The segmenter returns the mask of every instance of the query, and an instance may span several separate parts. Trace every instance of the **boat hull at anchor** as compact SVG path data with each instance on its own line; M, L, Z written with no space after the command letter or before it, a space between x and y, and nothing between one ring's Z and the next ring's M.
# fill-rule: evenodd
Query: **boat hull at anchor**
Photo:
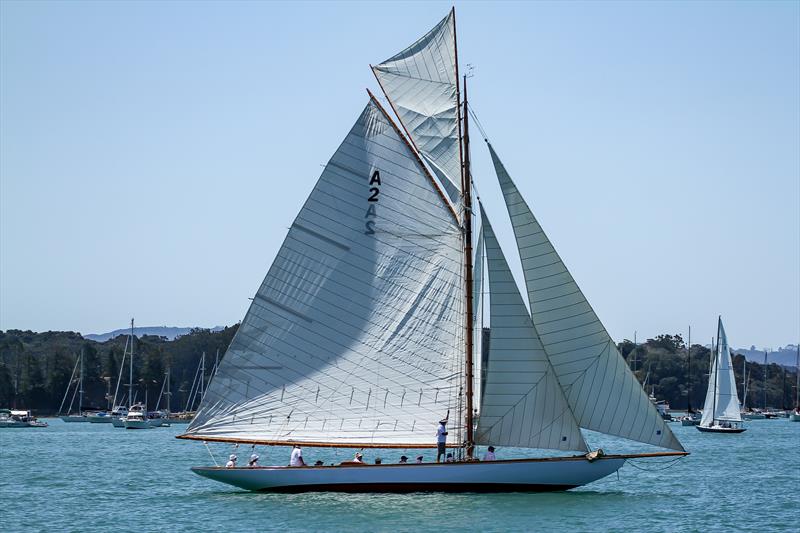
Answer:
M727 428L715 426L711 427L703 426L699 425L695 427L701 432L718 433L724 433L731 434L746 432L746 428L736 427Z
M89 418L84 415L64 415L59 417L63 421L67 423L79 423L88 422Z
M481 462L375 465L351 465L308 467L258 467L254 468L192 467L193 471L199 475L251 491L284 492L386 492L397 493L420 492L526 492L563 491L590 483L613 473L624 465L626 457L604 457L591 462L582 456L564 458L533 459Z

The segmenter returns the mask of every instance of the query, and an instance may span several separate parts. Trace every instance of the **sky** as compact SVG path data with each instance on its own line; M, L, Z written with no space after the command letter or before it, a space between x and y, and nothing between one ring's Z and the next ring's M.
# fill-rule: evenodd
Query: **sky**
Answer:
M327 162L367 102L366 88L380 92L369 68L412 43L445 16L452 3L84 2L16 2L0 1L0 329L104 331L122 328L135 316L137 324L211 327L240 321L293 220ZM456 2L461 71L472 65L469 99L494 147L612 337L618 340L692 331L692 342L708 344L722 315L731 345L776 348L800 339L800 2ZM479 192L510 260L514 240L485 145L473 136L473 171Z

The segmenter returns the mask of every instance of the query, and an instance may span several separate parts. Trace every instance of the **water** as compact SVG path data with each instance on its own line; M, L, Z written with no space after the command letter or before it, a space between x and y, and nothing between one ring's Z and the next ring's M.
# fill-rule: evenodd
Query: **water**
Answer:
M752 421L743 435L700 434L694 427L670 426L692 455L671 465L655 462L624 466L619 473L583 488L561 493L521 494L464 494L358 495L323 493L285 495L244 492L191 474L189 466L211 464L203 444L173 438L186 426L137 431L112 428L110 424L69 424L49 419L50 428L0 430L0 492L3 508L0 512L0 531L239 531L292 530L325 531L404 531L426 529L442 531L702 531L799 531L800 507L796 497L800 486L800 424L785 419ZM288 460L288 448L257 448L264 464L285 464ZM350 453L305 448L306 461L349 459ZM620 442L593 436L590 444L603 446L610 453L621 451ZM231 446L218 444L213 449L218 461L231 452ZM382 451L384 461L394 461L401 452ZM237 455L246 461L251 448L241 446ZM512 451L500 448L500 458Z

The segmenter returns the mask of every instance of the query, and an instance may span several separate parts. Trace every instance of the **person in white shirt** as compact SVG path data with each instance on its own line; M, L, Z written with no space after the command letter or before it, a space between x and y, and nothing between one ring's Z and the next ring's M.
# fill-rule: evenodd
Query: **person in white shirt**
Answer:
M291 453L290 462L290 466L297 467L306 466L303 459L302 454L302 450L299 445L295 445Z
M250 460L248 464L249 467L256 467L259 459L259 456L254 453L250 456Z
M229 460L226 464L226 468L232 468L236 467L237 457L234 453L229 456Z
M437 432L437 445L438 449L437 456L437 463L440 462L441 457L445 455L446 451L446 438L448 434L446 426L448 420L447 418L440 420Z
M495 449L493 446L489 446L487 451L482 460L485 461L495 461L496 459L495 453Z
M358 452L357 452L354 457L353 462L358 463L363 463L363 457L362 453Z

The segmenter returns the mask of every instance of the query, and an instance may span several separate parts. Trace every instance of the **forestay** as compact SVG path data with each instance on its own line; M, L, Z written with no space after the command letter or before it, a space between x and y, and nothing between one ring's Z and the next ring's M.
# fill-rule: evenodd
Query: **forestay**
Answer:
M514 184L491 145L490 152L513 227L522 264L532 320L580 427L681 451L684 449L655 409L615 345Z
M709 382L701 421L701 425L707 427L712 426L715 420L730 421L738 422L742 420L739 403L738 393L735 383L734 373L726 334L720 317L718 324L718 341L712 370L709 378Z
M199 410L186 436L243 442L292 443L344 446L402 446L435 444L436 422L456 406L462 376L459 371L463 340L462 302L463 298L461 236L457 220L416 157L380 107L371 101L326 167L291 228L227 352Z
M425 35L409 47L383 62L372 67L378 81L396 113L408 132L414 144L436 174L453 202L459 197L461 174L461 161L459 149L458 116L458 90L455 39L455 15L452 9L449 14Z
M485 379L485 387L478 425L476 442L483 444L537 448L588 451L587 446L559 385L558 380L543 348L489 220L481 208L481 213L488 268L487 274L490 293L490 314L491 336Z

